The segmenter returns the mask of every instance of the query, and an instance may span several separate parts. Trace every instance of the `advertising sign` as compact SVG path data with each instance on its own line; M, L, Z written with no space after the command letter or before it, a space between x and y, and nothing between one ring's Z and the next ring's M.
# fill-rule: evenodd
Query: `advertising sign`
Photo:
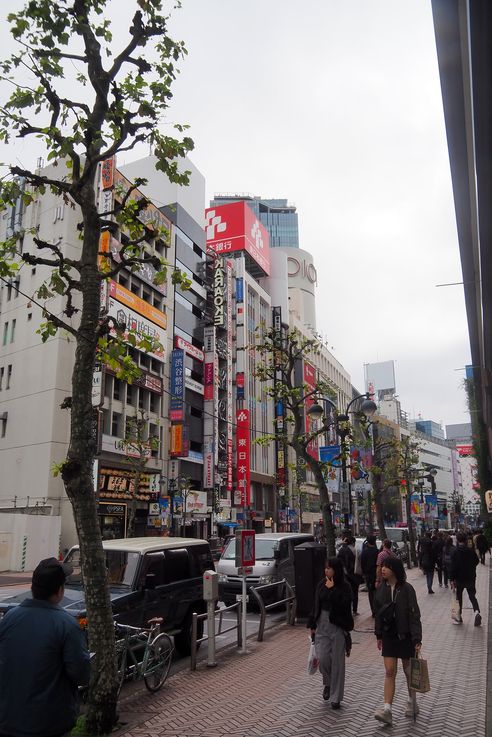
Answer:
M101 164L101 181L103 189L107 189L113 186L114 178L114 157L104 160Z
M170 432L170 453L171 457L177 457L182 455L183 449L183 424L177 424L171 425Z
M109 283L109 295L136 312L150 320L165 330L167 326L167 316L162 312L145 301L123 286L112 280Z
M206 230L207 246L220 255L225 255L239 251L246 251L267 276L270 274L269 236L267 230L257 218L249 206L243 200L206 209Z
M236 411L237 432L236 436L237 450L237 487L241 494L241 502L242 506L249 506L251 502L250 479L250 421L249 410L243 409Z
M92 388L92 405L96 407L101 405L103 400L102 393L103 373L101 364L95 364L93 373Z
M235 563L236 567L255 566L255 530L241 530L236 533L236 548Z
M213 294L213 303L214 325L220 327L224 327L225 323L225 273L221 259L217 259L215 263L214 273Z
M160 346L147 354L164 363L165 357L164 346L166 339L166 334L163 329L139 315L112 297L108 297L108 314L112 317L116 318L117 322L126 326L126 329L123 335L123 340L128 341L128 331L133 330L135 332L137 339L151 338L159 342ZM110 334L115 335L116 331L112 329Z
M236 397L239 401L239 399L244 399L245 395L245 379L244 372L238 372L236 375Z
M457 444L456 446L456 450L457 450L460 457L465 457L469 456L474 455L473 445L469 444Z
M171 393L169 413L169 419L172 421L183 421L184 417L184 409L183 405L185 384L184 381L184 351L181 349L175 349L172 351L171 364L170 391Z
M199 361L203 362L205 357L203 351L179 336L175 336L175 347L183 350L188 355Z
M316 387L316 370L311 364L304 360L303 367L303 379L307 393L311 392ZM310 417L308 412L310 408L314 404L314 400L313 396L309 396L304 400L305 412L305 431L307 434L313 431L313 421ZM312 440L309 444L307 448L308 453L318 461L319 455L319 450L316 440Z

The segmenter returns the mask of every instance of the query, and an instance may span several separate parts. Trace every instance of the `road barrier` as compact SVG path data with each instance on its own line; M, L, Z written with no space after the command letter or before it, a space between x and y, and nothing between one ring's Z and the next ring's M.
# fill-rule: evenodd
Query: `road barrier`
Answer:
M214 621L219 618L219 626L218 631L211 634L213 638L218 635L222 635L237 629L237 646L239 649L242 645L243 636L241 624L241 618L242 602L238 600L235 604L215 610L214 615ZM190 671L196 670L198 645L209 640L209 633L199 638L197 637L198 631L198 622L207 620L209 614L205 613L201 614L193 613L192 618L192 631L191 642ZM222 629L223 613L235 610L237 619L236 623L225 629Z
M264 636L265 624L267 611L275 608L282 604L286 603L286 624L295 625L296 609L296 598L294 588L284 579L274 583L249 588L249 593L253 595L257 601L260 609L260 619L257 640L262 643ZM283 587L284 597L269 604L264 604L263 596L259 593L265 590L282 587Z

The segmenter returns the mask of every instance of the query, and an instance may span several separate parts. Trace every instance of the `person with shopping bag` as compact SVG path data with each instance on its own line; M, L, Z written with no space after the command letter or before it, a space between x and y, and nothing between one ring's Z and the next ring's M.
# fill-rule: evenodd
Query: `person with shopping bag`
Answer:
M410 687L410 659L420 652L422 639L422 628L420 612L415 591L412 585L406 581L406 575L402 561L397 558L388 557L382 564L382 582L377 590L375 598L375 632L378 648L383 656L385 672L384 689L384 706L375 712L374 718L384 724L392 725L392 705L394 697L398 660L401 659L408 687L408 700L404 716L415 718L419 711L414 690Z
M325 575L316 588L314 606L307 626L311 631L311 635L315 640L315 649L319 664L319 669L323 678L323 700L330 700L333 709L339 709L344 695L345 673L345 657L350 654L350 637L349 632L354 628L354 622L352 614L352 592L350 584L345 580L342 562L339 558L333 557L328 559L325 564Z

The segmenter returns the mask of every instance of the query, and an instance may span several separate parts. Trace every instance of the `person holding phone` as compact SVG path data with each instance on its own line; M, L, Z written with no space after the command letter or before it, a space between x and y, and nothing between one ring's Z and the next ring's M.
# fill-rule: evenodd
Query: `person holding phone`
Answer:
M323 700L330 700L333 709L339 709L344 695L345 671L345 657L350 654L350 646L351 642L349 632L355 627L352 612L352 590L350 585L345 579L342 562L339 558L333 557L328 559L325 564L325 576L316 587L314 607L307 626L311 629L311 635L315 642L317 656L319 660L319 668L323 678Z
M377 638L377 645L384 659L385 676L384 685L384 706L375 712L374 718L384 724L392 725L392 704L394 697L398 659L401 659L407 683L409 697L405 712L406 717L415 717L419 710L414 691L410 687L410 659L420 651L422 638L422 629L420 612L414 587L406 581L406 574L402 561L395 557L389 557L381 565L382 582L376 593L375 600L375 634Z

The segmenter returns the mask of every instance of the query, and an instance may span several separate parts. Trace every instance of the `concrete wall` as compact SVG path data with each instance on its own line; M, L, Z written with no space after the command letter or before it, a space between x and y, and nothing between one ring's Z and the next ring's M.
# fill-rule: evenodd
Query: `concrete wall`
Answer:
M60 545L61 517L29 514L0 513L0 570L23 571L32 571L42 559L54 556L58 558Z

